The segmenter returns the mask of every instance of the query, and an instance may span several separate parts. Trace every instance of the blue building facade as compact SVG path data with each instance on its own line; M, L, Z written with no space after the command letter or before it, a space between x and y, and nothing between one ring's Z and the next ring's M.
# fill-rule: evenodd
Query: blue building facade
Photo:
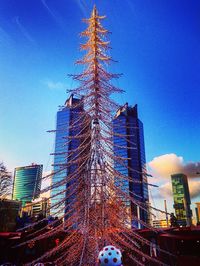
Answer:
M76 135L81 131L82 126L80 117L83 115L84 110L80 100L75 98L71 95L66 101L65 104L57 113L56 129L55 146L54 160L53 167L52 186L56 186L51 189L51 215L60 217L67 213L70 208L70 205L76 195L73 192L76 188L75 180L67 182L67 178L76 171L77 167L77 163L70 163L78 157L79 151L74 151L74 149L78 148L81 142L80 138L70 138ZM69 198L68 193L70 193L70 197Z
M149 206L149 200L147 180L146 171L146 165L145 150L144 139L143 126L142 122L138 119L138 115L137 106L131 107L126 104L118 110L113 120L113 125L114 137L113 141L114 145L114 155L125 158L129 158L121 164L114 160L114 166L117 171L135 181L140 181L137 183L131 182L128 180L121 178L115 178L115 184L121 187L122 191L123 191L129 195L134 199ZM146 211L141 208L139 208L129 200L124 200L130 215L128 223L134 228L143 227L137 221L136 217L147 223L148 221L148 206Z
M14 175L14 181L12 197L13 200L18 200L22 201L22 206L24 206L26 202L30 202L40 196L41 184L42 175L43 165L41 165L33 164L29 166L19 167L15 168Z

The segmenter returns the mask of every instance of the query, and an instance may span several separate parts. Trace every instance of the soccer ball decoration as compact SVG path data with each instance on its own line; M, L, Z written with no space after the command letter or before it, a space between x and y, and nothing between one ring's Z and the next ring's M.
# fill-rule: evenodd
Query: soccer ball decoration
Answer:
M120 250L115 247L111 245L104 247L103 250L101 250L98 257L99 263L100 266L122 266L122 255L120 251Z

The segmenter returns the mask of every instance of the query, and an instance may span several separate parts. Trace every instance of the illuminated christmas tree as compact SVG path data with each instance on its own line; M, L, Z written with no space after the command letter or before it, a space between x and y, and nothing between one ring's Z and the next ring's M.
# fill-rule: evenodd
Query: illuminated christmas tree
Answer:
M51 196L52 200L62 194L62 201L54 203L51 207L55 210L54 215L64 212L59 218L60 224L56 221L52 222L52 229L46 230L47 226L29 235L29 238L23 245L33 241L39 241L43 239L49 239L64 230L65 236L61 243L32 262L33 264L39 261L54 260L57 265L98 265L97 259L100 250L107 245L113 245L125 252L126 256L132 260L133 265L146 265L142 260L151 261L159 265L163 265L159 260L151 257L141 250L142 245L150 246L150 242L139 235L136 231L132 230L130 218L133 214L127 202L131 202L136 206L149 214L150 210L148 205L139 201L123 187L124 182L136 182L130 177L115 168L114 163L129 168L127 162L129 158L122 157L114 152L114 145L123 150L124 147L113 142L115 135L123 139L128 139L128 135L122 135L113 130L113 116L119 107L111 98L112 93L121 93L122 90L112 85L111 80L119 77L121 75L109 73L106 68L113 59L108 55L109 45L107 38L109 33L100 23L105 17L98 14L95 6L90 18L83 21L89 25L81 36L87 38L87 42L81 45L81 49L87 52L85 56L76 63L84 66L83 73L71 76L80 83L80 87L68 91L75 97L79 100L67 106L72 110L73 120L68 125L63 124L59 130L65 131L70 129L71 134L65 134L65 144L68 148L64 153L66 159L64 163L56 163L59 168L54 174L67 170L67 175L62 179L45 190L54 189L64 185L65 189ZM134 216L136 221L145 227L154 230L150 225ZM119 128L123 126L120 122L114 126ZM130 145L130 149L134 148Z

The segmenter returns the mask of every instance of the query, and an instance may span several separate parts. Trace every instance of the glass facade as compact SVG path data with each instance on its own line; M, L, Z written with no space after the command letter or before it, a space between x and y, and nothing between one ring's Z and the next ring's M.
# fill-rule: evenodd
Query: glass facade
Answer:
M175 213L177 218L178 224L183 226L190 225L191 225L191 222L192 212L190 208L191 201L190 198L189 189L188 185L187 176L183 174L173 174L175 175L171 175L172 184L172 188L174 200L174 205Z
M148 204L149 201L148 190L145 163L146 165L145 152L143 126L142 122L138 119L137 106L131 107L127 104L119 109L113 120L113 127L114 133L120 134L122 136L114 135L114 151L115 155L120 157L129 158L121 165L115 160L114 165L115 169L124 175L136 181L140 181L142 183L134 183L124 179L119 178L115 178L115 184L120 185L123 191L129 194L134 198L139 201ZM138 227L138 222L134 219L134 215L135 216L146 222L148 221L148 216L146 211L137 208L136 205L131 202L126 200L126 204L130 211L130 218L132 227ZM123 148L115 146L116 145L123 146Z
M43 165L37 165L33 164L33 165L15 168L14 177L14 182L12 198L14 200L18 200L22 201L22 206L26 206L25 205L26 202L30 202L40 196L41 182L42 175Z
M68 136L72 137L73 136L80 132L81 128L78 123L79 123L83 120L79 121L80 112L83 112L83 107L80 103L80 100L75 98L72 96L65 102L65 106L60 109L57 113L56 129L55 146L55 150L53 170L55 174L52 177L52 185L56 185L57 182L64 182L56 187L52 188L51 193L51 197L54 196L51 200L51 215L62 217L68 209L71 202L74 197L74 194L68 198L66 192L71 194L74 192L72 190L76 188L76 185L72 184L76 181L71 181L66 183L66 177L71 174L76 170L77 166L78 165L74 164L67 166L65 165L70 161L71 161L76 157L78 152L70 152L77 148L80 144L80 139L72 139L71 138L69 142ZM58 193L61 193L55 197L54 195ZM74 107L75 104L78 107ZM74 126L72 129L72 125Z

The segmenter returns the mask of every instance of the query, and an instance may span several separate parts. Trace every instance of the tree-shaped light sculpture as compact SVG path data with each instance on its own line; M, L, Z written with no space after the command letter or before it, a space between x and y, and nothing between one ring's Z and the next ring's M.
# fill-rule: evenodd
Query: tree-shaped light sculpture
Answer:
M120 138L127 139L131 136L121 135L113 130L113 115L119 107L111 98L111 94L116 93L121 93L122 90L114 86L109 82L114 78L118 78L119 74L112 74L106 70L108 65L113 59L106 54L110 48L107 39L108 32L100 23L105 17L98 14L96 7L94 7L90 19L83 19L88 25L86 30L80 35L88 39L86 43L81 45L81 49L87 52L81 61L80 59L77 63L84 66L83 73L71 76L81 84L78 88L70 90L71 94L79 98L79 101L71 106L73 117L73 121L68 125L63 125L62 131L65 132L66 128L70 129L71 134L66 134L65 141L65 145L69 147L65 152L66 162L59 165L59 173L67 168L68 172L67 176L62 180L49 187L50 190L65 184L66 189L52 196L52 198L62 194L66 195L61 202L55 204L50 207L58 210L57 213L62 212L64 207L64 215L58 218L63 222L51 230L45 231L44 227L38 232L32 233L26 243L33 240L38 241L55 235L59 232L64 230L65 234L65 238L61 243L32 262L43 261L53 258L57 265L99 265L97 260L99 251L106 245L114 245L126 252L126 254L132 261L134 265L144 265L141 258L159 265L163 265L159 260L151 257L143 252L140 248L142 244L150 246L150 242L140 236L137 232L132 230L130 219L130 207L127 207L127 202L131 202L135 205L147 212L150 212L148 206L141 202L128 191L123 189L123 181L136 182L129 176L125 175L114 167L116 163L128 169L130 167L126 163L129 159L116 154L113 147L116 146L120 149L125 148L119 144L114 144L113 139L116 135ZM133 218L145 227L155 230L148 224L136 216ZM123 125L119 123L115 127L122 127Z

